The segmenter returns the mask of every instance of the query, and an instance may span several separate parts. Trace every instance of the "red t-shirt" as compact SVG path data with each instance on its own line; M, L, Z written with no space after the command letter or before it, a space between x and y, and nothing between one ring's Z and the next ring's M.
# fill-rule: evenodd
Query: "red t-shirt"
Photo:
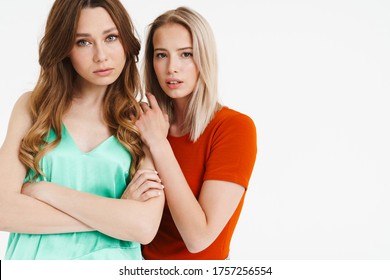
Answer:
M198 140L194 143L189 140L188 135L180 137L167 136L176 158L187 181L196 198L198 198L204 181L209 180L217 180L233 182L247 188L256 158L257 149L256 130L254 123L249 117L224 106L214 117ZM156 236L150 244L143 246L143 255L145 259L226 259L229 254L230 242L244 202L245 192L236 210L222 231L216 239L209 247L198 253L192 253L188 251L174 223L167 205L165 206L160 227Z

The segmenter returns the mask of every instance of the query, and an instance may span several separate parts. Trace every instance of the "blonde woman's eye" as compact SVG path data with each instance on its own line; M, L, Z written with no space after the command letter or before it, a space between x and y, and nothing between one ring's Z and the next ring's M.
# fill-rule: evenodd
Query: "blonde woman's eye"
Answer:
M185 52L181 55L185 58L188 58L193 56L194 55L190 52Z
M76 43L77 45L83 47L84 46L88 46L92 44L86 40L78 40Z
M166 54L162 53L157 53L156 55L156 59L157 58L161 59L166 57Z

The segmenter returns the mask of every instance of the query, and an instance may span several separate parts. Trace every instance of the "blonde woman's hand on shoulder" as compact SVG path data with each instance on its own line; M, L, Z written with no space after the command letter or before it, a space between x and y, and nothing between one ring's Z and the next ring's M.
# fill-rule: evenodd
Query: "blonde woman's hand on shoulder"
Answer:
M169 129L170 125L169 122L168 115L161 110L158 104L156 98L152 94L148 93L147 96L150 106L146 103L141 103L142 112L139 119L136 121L136 125L140 131L142 139L146 145L150 148L161 140L165 140L168 134Z

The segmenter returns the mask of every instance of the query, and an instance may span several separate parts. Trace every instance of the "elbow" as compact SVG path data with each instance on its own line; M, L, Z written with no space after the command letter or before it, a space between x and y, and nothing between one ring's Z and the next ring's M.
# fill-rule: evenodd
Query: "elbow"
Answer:
M179 233L181 234L183 241L187 249L190 253L198 253L204 250L210 246L216 239L220 233L214 230L210 229L209 225L204 227L198 226L196 231L193 227L192 230L190 230L184 231L179 229Z
M135 242L139 243L143 245L149 244L153 239L154 239L155 235L145 231L139 231L135 233L134 232L130 233L123 233L119 235L117 234L111 236L124 241Z
M143 217L141 217L140 226L139 232L140 232L139 236L139 240L138 242L144 245L151 243L155 237L158 231L161 221L163 209L165 201L163 194L158 200L151 200L150 202L154 205L153 209L147 209L144 213Z
M156 226L147 221L149 220L144 220L138 222L136 227L130 227L128 231L120 239L127 241L130 241L137 242L143 245L149 244L154 238L156 236L158 228L158 225Z
M146 222L142 227L143 228L139 231L141 232L140 237L139 243L140 243L143 245L149 244L155 237L157 233L159 225L159 222L158 224L154 223L150 223Z
M208 244L207 246L195 245L187 245L186 243L187 250L191 253L196 254L194 253L198 253L202 251L208 247Z
M136 240L133 239L132 241L135 241L143 245L147 245L147 244L151 243L155 236L156 236L157 230L156 231L149 229L151 228L147 229L146 228L142 230L141 230L137 233Z
M191 234L185 234L185 232L181 233L184 242L187 249L190 253L198 253L206 249L216 240L220 233L219 231L213 230L212 230L208 227L207 227L202 230L200 230L196 232L193 231L189 232Z
M213 240L210 240L206 238L197 238L199 239L188 241L184 241L185 244L187 249L190 253L198 253L204 250L210 246L212 244Z
M150 200L149 204L143 204L147 206L144 210L139 212L143 213L138 215L136 221L133 220L128 227L127 235L125 240L130 241L134 241L139 243L143 245L149 244L155 237L158 231L160 224L165 200L163 195L161 196L158 203L155 202L155 200ZM154 205L151 209L149 205Z
M142 236L138 242L143 245L147 245L147 244L151 243L154 238L156 234L151 234L149 233L147 234L143 236Z

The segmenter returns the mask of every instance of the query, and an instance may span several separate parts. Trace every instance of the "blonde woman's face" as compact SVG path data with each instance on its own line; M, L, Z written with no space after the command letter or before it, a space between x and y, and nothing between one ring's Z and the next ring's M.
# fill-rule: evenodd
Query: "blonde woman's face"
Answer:
M199 71L193 59L193 48L191 34L186 28L178 24L167 24L158 28L155 32L153 37L154 53L153 63L155 72L161 87L168 96L174 99L187 99L192 92L193 92L197 82Z
M126 56L123 47L119 38L119 33L115 25L107 11L102 8L98 7L96 8L84 8L81 12L77 27L76 38L72 49L69 56L72 64L80 79L81 85L88 86L106 86L113 83L120 75L124 67L126 60Z

